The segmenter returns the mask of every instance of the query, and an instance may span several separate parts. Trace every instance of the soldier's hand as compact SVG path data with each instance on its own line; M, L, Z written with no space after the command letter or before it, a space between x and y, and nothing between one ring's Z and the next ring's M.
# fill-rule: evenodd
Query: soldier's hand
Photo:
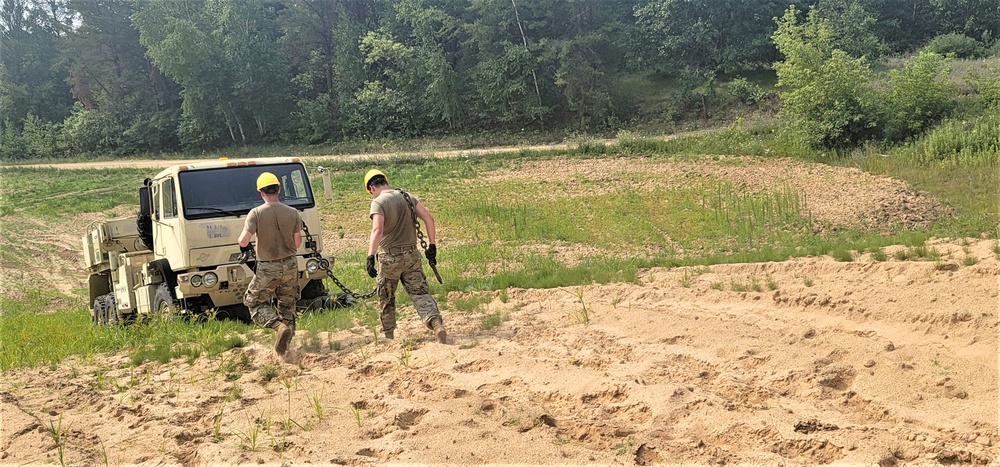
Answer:
M428 261L431 266L436 266L436 244L430 244L426 250L425 255Z
M370 254L367 258L366 268L368 275L372 278L376 277L378 273L375 267L375 256Z
M237 261L241 264L245 264L256 259L255 256L254 244L249 242L247 246L240 246L240 253L237 258Z

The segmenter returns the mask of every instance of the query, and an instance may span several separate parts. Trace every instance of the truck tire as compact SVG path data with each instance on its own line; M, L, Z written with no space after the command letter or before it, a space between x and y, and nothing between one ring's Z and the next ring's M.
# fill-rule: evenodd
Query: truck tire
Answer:
M177 309L175 302L168 288L166 283L162 283L157 289L154 296L152 312L157 315L162 314L173 314Z
M119 316L114 295L112 292L95 298L92 318L94 325L99 326L118 325L120 322Z
M253 324L249 309L244 304L236 304L238 305L233 305L222 307L217 311L216 316L217 319L223 319L236 320L246 324Z
M302 289L300 293L301 300L309 300L329 295L321 280L310 280Z

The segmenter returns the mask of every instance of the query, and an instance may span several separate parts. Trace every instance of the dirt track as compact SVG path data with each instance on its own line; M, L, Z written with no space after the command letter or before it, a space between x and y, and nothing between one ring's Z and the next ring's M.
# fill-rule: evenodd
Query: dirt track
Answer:
M265 342L190 363L182 360L130 368L125 355L100 356L95 363L72 359L56 367L15 371L4 374L0 464L60 463L60 452L49 425L63 421L62 455L68 464L452 464L803 464L929 464L998 465L998 264L992 239L937 240L928 245L941 253L941 262L892 260L876 261L866 254L851 263L820 256L773 263L720 265L702 269L654 269L641 272L639 283L496 292L481 312L446 312L451 341L439 345L405 307L395 341L375 343L366 328L295 336L293 365L277 362ZM768 173L798 174L803 187L823 180L809 203L832 220L941 215L936 203L896 182L823 166L802 171L795 161L744 161L743 170L727 173L724 165L698 168L755 187L771 183ZM74 287L81 286L75 259L79 226L39 226L52 235L39 241L38 258ZM491 174L495 177L531 177L533 169L562 174L565 183L592 177L616 183L609 173L630 167L554 161ZM662 184L695 168L664 163ZM483 330L483 319L493 313L510 318L495 328ZM555 246L553 254L569 262L579 246ZM335 248L355 248L360 238L326 239ZM0 282L31 271L0 269ZM891 201L900 192L914 195L903 204ZM860 206L858 212L837 210L843 205Z
M447 158L460 156L515 152L525 150L560 150L565 149L570 145L562 143L560 144L525 146L506 146L477 149L437 151L409 151L390 153L372 153L322 156L297 156L304 160L318 160L335 159L348 161L359 160L384 160L398 157L403 154L415 154L427 157ZM163 168L178 164L197 162L199 159L148 160L124 160L66 163L32 164L19 165L16 167L74 169L125 168ZM616 140L600 140L600 144L613 144ZM677 136L676 135L666 136L666 140Z

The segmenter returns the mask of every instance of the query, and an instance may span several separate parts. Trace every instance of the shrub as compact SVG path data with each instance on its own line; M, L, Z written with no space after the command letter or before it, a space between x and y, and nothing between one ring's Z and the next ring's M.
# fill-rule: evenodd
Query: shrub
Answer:
M77 102L74 106L72 113L64 122L62 135L70 149L77 152L89 153L102 152L115 152L122 144L122 137L124 130L111 116L96 110L86 110L81 103Z
M757 106L768 97L768 91L761 86L755 83L750 83L746 78L741 77L732 79L727 85L727 89L729 93L738 99L744 104L752 106Z
M957 33L951 33L937 36L930 41L925 47L926 51L942 55L965 59L970 58L980 58L987 55L987 51L983 44L973 38Z
M2 130L0 130L0 157L4 160L17 160L29 158L29 151L20 133L11 123L9 118L5 118L3 122Z
M893 70L889 72L887 88L884 101L885 116L884 135L887 141L899 142L920 132L937 122L951 111L956 103L952 97L954 85L948 80L949 71L942 55L922 50L918 55L906 63L901 70Z
M969 80L979 97L982 103L986 106L1000 106L1000 73L995 69L991 75L981 75L971 76Z
M865 58L852 58L846 52L833 48L832 32L826 23L812 19L801 25L797 24L796 8L790 7L780 21L772 39L786 59L774 65L778 80L778 87L787 90L780 93L783 115L791 119L791 130L804 142L815 147L850 147L877 135L876 97L869 85L874 75L868 62Z
M60 137L60 126L55 123L45 121L38 117L32 114L28 114L24 121L21 136L24 145L30 157L59 157L65 153L65 145Z

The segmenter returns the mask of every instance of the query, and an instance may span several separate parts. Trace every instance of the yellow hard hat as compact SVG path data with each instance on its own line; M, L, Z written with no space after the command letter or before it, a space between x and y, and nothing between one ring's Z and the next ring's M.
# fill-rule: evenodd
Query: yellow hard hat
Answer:
M368 193L371 193L371 189L369 187L369 183L371 180L373 178L380 175L388 182L388 178L384 173L377 169L370 169L366 174L364 178L364 182L365 188Z
M269 172L263 172L257 179L256 185L258 191L265 187L273 185L280 185L277 177L273 174Z

